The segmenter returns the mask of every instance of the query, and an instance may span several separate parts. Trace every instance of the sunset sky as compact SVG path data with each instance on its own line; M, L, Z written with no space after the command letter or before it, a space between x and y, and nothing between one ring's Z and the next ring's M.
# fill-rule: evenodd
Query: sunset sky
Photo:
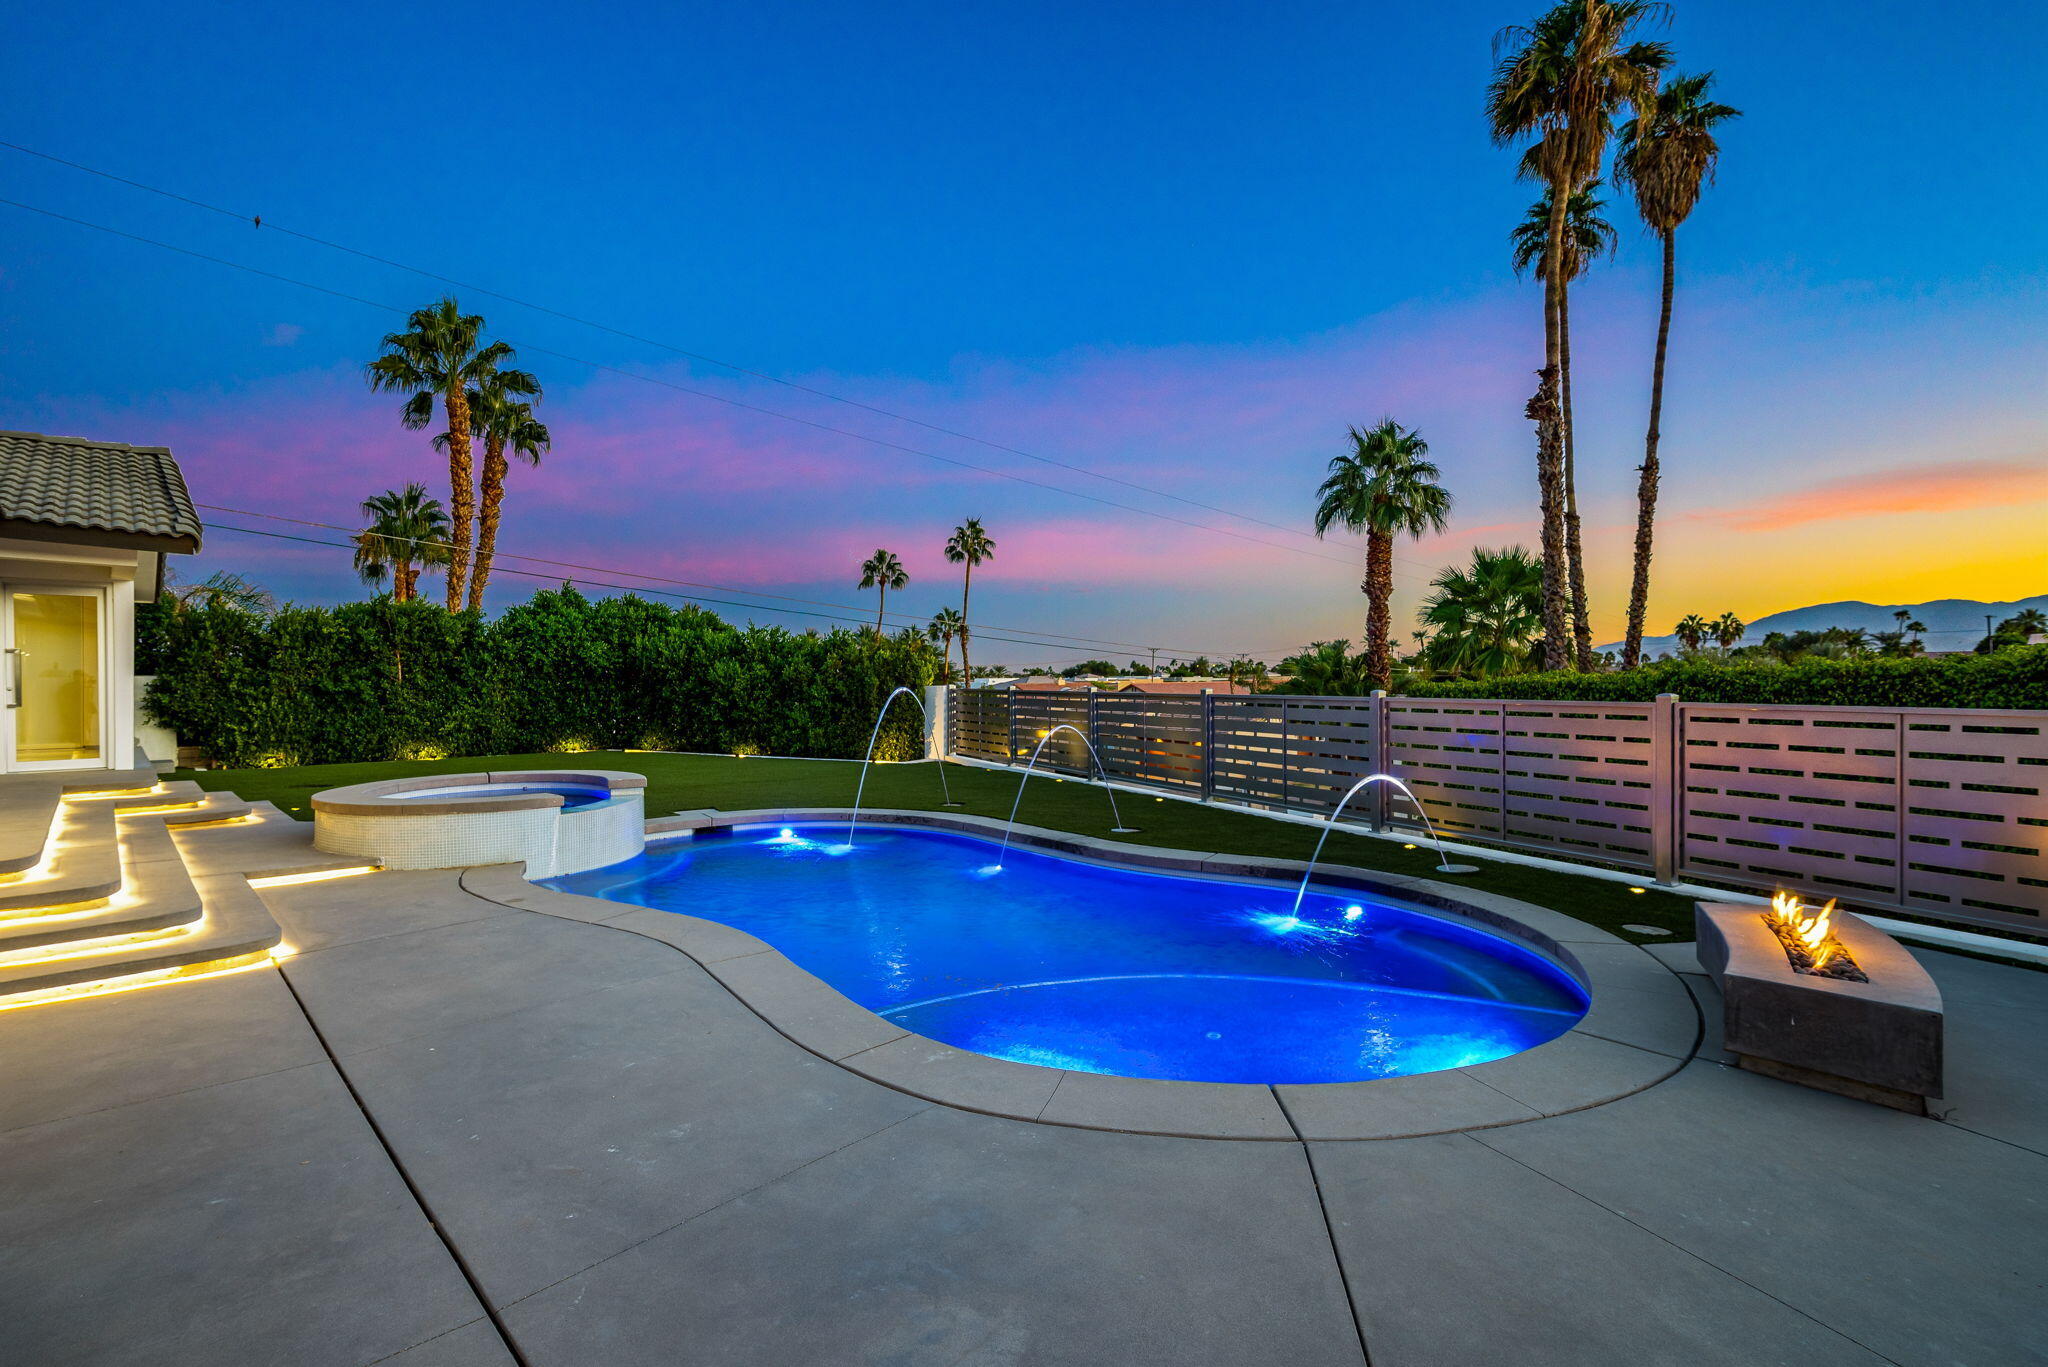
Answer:
M380 336L445 286L278 230L297 232L543 306L452 290L542 377L555 448L540 470L516 470L500 545L513 553L698 584L732 618L821 626L872 608L856 566L877 545L901 554L912 584L890 607L924 615L959 598L940 547L957 520L982 517L999 550L976 580L975 623L992 638L1090 637L1106 644L983 644L978 663L1245 651L1272 660L1315 638L1360 635L1359 546L1307 535L1314 489L1347 427L1390 416L1422 430L1457 502L1451 532L1398 550L1396 617L1404 632L1429 574L1479 544L1536 543L1533 437L1520 412L1541 359L1540 294L1509 272L1505 236L1533 196L1480 119L1491 36L1534 6L1454 1L1423 7L1302 4L823 6L221 6L161 28L112 5L45 6L20 16L0 62L0 139L250 216L264 228L0 146L0 426L172 447L201 503L347 525L364 496L418 478L445 498L445 465L360 378ZM1936 24L1922 5L1680 1L1664 37L1746 115L1726 133L1721 177L1681 233L1653 631L1688 613L1757 615L1828 600L2008 599L2048 591L2048 195L2040 174L2039 6L1992 2ZM1656 253L1625 198L1611 202L1623 249L1573 294L1582 504L1598 639L1620 634L1657 296ZM343 550L213 530L193 574L232 568L304 603L360 596ZM326 293L95 230L91 223L333 291ZM500 573L492 606L522 599L538 581ZM209 520L293 533L288 524L208 513Z

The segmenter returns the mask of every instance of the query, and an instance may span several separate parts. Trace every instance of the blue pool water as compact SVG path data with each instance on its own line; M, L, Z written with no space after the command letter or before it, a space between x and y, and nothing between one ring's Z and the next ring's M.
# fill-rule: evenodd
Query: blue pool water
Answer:
M564 809L576 809L605 801L613 795L605 788L561 783L503 783L499 784L477 784L446 788L413 791L395 795L404 799L417 799L452 796L490 796L541 793L557 794L564 797Z
M1311 888L1298 917L1290 915L1293 889L1118 869L1012 847L996 870L997 845L977 838L897 827L863 827L849 850L844 825L742 830L662 843L621 864L541 881L554 889L709 918L753 933L856 1002L911 1031L963 1049L1034 1064L1137 1077L1280 1084L1346 1081L1435 1071L1496 1059L1557 1037L1582 1017L1588 1002L1574 979L1521 945L1408 904Z

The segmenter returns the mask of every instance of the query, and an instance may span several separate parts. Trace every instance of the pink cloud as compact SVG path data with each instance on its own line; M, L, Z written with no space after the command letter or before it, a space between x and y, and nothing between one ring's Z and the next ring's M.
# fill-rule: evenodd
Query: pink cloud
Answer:
M1738 531L1774 531L1813 523L1889 514L1950 511L2048 499L2048 466L2042 462L1982 460L1902 467L1827 480L1792 493L1779 493L1741 505L1695 512L1692 518L1718 522Z

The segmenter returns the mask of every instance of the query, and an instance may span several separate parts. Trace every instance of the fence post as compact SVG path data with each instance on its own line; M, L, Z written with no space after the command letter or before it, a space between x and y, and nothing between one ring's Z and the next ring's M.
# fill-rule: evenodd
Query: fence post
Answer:
M1017 732L1017 691L1013 688L1003 690L1007 709L1007 747L1006 764L1013 766L1018 755Z
M930 685L923 688L923 699L927 725L926 730L925 758L943 761L951 749L949 724L950 710L948 689L942 685Z
M1201 772L1201 790L1203 803L1213 799L1214 703L1213 689L1203 688L1201 692L1202 705Z
M1097 776L1107 785L1110 777L1101 758L1101 743L1099 733L1098 691L1091 687L1087 695L1087 712L1085 729L1089 746L1098 770Z
M1680 807L1682 796L1684 768L1677 717L1678 695L1667 693L1657 695L1651 710L1652 763L1649 807L1651 855L1654 881L1666 885L1677 882Z
M1387 773L1385 761L1386 690L1372 690L1369 697L1370 736L1368 754L1368 772L1374 774ZM1374 784L1369 807L1370 828L1376 832L1383 831L1388 823L1386 819L1389 785Z
M1289 792L1291 757L1290 753L1291 745L1287 697L1283 695L1279 703L1280 775L1280 807L1284 810L1292 807Z

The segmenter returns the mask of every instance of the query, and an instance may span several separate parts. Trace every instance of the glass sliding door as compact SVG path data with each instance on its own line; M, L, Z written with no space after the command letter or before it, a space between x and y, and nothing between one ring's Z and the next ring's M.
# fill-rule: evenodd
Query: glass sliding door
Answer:
M12 770L101 766L104 762L104 592L98 589L8 586L0 594L4 601L5 656L0 671L6 694L5 733L7 767Z

